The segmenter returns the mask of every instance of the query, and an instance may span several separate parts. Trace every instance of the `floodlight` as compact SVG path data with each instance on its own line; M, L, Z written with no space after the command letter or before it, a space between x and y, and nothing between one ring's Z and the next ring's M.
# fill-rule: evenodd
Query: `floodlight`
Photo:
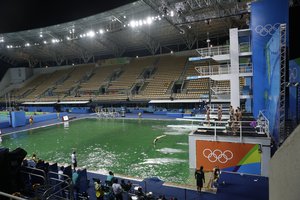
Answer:
M89 31L86 35L89 37L94 37L95 36L95 32L91 30L92 31Z
M103 28L102 30L101 28L99 31L100 34L103 34L104 32Z
M172 17L174 16L174 12L172 10L170 13L171 18Z

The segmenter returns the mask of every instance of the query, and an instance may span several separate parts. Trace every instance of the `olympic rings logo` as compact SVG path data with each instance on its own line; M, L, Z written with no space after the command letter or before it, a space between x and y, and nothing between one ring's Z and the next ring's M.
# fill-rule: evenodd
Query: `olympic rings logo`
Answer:
M204 149L203 152L203 156L209 160L209 161L213 163L217 161L223 164L226 163L233 158L233 152L229 150L225 150L224 152L220 151L222 150L216 149L213 151L210 149Z
M265 36L269 35L273 35L278 28L279 28L280 24L281 23L274 23L276 24L271 25L273 24L267 24L263 26L261 25L256 26L255 28L255 32L259 34L259 35L264 37Z

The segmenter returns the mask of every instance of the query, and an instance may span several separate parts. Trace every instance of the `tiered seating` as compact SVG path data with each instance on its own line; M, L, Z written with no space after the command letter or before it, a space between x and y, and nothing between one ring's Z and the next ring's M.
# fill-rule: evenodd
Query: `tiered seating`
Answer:
M148 57L150 58L143 58L135 59L129 64L124 66L123 68L123 72L119 78L115 81L113 81L109 84L111 84L108 89L110 91L123 90L127 90L131 88L140 74L142 73L144 69L148 67L153 65L154 59L153 57Z
M87 75L88 71L89 73L95 65L93 64L89 64L81 66L76 66L71 73L70 73L68 78L61 84L56 86L57 87L53 90L53 94L64 94L68 92L77 85L80 80Z
M48 74L42 74L40 75L39 75L33 79L28 83L24 86L11 92L11 95L16 98L20 98L24 97L24 95L32 90L42 83L48 78L49 78L50 75Z
M135 95L132 99L163 99L170 98L171 94L172 93L168 94L167 91L170 87L174 81L178 80L178 79L183 71L187 57L171 56L163 56L165 57L161 57L157 65L157 70L153 77L151 77L151 79L146 80L147 84L145 88L139 95Z
M49 77L50 78L44 79L45 80L41 83L36 83L40 85L38 85L33 92L32 92L27 96L22 100L29 101L33 101L37 100L37 98L44 94L47 90L53 88L57 83L58 82L63 79L66 75L70 73L72 69L65 69L63 70L58 70L52 73Z
M115 70L121 67L119 66L121 65L114 65L110 66L101 66L95 69L94 73L93 74L90 79L87 80L87 81L80 84L80 89L79 87L78 92L82 95L80 96L85 95L88 93L98 92L100 88L113 72Z
M207 78L200 78L200 79L185 81L185 87L184 87L182 92L176 94L175 98L182 99L188 99L199 98L201 94L208 94L209 79ZM185 79L190 76L199 76L199 73L195 70L194 65L188 67L185 73L184 78Z

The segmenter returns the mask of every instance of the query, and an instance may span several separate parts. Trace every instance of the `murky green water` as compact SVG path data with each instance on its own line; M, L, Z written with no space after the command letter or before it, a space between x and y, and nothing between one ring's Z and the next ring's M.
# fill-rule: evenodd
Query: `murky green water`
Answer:
M84 120L79 120L69 123L69 127L64 127L64 125L59 125L3 136L1 146L7 147L11 150L20 147L26 150L29 157L35 152L39 158L53 162L64 163L71 163L71 152L76 149L78 164L79 167L85 167L89 170L99 171L101 172L110 170L117 174L130 176L140 178L153 177L157 177L167 182L171 182L185 184L192 184L193 178L188 165L188 131L167 129L167 124L177 124L181 122L169 121L145 120L124 120L86 119ZM158 140L154 146L153 141L155 137L166 135Z

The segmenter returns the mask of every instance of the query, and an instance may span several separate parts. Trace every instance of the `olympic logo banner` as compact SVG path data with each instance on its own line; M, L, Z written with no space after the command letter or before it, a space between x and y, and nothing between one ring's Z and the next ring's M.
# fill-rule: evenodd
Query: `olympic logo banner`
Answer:
M229 142L221 142L207 141L197 140L196 143L196 162L197 168L203 165L205 170L211 170L217 165L221 169L227 171L240 172L254 174L260 174L261 162L261 155L258 151L260 145L254 144L233 143Z

